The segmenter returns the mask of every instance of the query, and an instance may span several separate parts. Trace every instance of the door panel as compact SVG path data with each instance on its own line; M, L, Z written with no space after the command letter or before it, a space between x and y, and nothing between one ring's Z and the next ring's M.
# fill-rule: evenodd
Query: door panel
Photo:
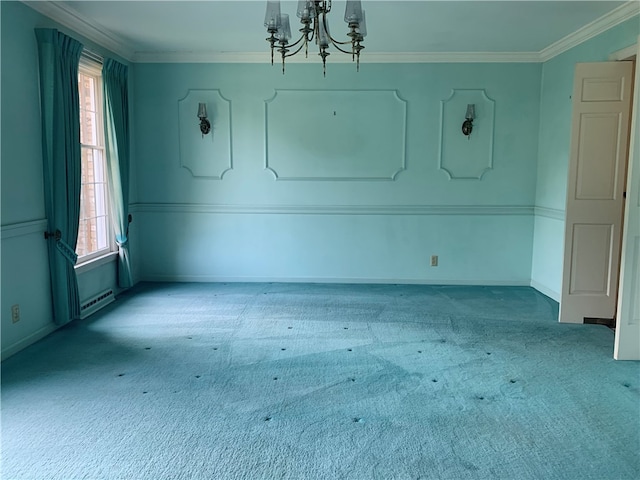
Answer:
M620 101L623 99L624 85L624 78L616 77L592 77L588 78L584 78L582 82L582 93L581 98L583 102L614 101Z
M614 318L616 309L621 235L631 102L632 65L626 62L576 64L573 98L573 120L567 194L563 280L560 310L560 322L582 323L585 317Z
M613 225L599 225L575 224L573 232L572 261L573 268L571 273L570 294L575 295L581 294L586 295L610 295L609 271L611 267L611 242L613 234Z
M615 190L618 171L615 166L619 156L617 150L621 116L617 114L582 114L580 121L581 126L579 140L579 147L575 198L579 200L614 200L617 193ZM595 137L598 141L594 142Z

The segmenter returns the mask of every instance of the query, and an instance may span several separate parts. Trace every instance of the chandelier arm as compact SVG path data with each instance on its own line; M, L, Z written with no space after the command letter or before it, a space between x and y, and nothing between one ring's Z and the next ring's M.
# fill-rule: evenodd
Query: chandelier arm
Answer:
M305 46L305 43L302 43L297 49L291 53L287 54L284 55L284 58L287 58L296 55L299 51L300 53L301 49ZM292 46L290 45L289 45L287 46ZM297 41L296 43L298 43Z
M352 49L352 51L348 51L344 50L341 48L335 43L333 43L333 46L339 51L346 54L353 55L351 54L355 55L355 53ZM349 44L351 44L351 42L346 42Z
M329 38L334 45L345 45L354 43L351 40L342 42L343 41L338 41L334 39L330 34L329 37Z
M326 22L326 14L328 11L322 15L322 20L325 32L326 32L328 37L332 44L338 48L337 45L343 45L354 44L353 40L343 41L339 41L337 40L329 33ZM356 36L355 29L356 27L351 27L353 32L349 32L355 34ZM351 53L349 52L345 52L342 50L345 53Z
M306 36L304 33L295 43L291 44L287 44L284 46L288 48L292 48L294 47L304 40ZM308 42L308 39L307 40Z

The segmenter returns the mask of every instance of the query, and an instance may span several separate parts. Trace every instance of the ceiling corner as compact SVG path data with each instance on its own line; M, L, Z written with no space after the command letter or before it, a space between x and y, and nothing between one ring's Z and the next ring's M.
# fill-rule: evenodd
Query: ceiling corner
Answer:
M120 39L116 37L110 32L102 30L91 21L60 2L47 1L21 0L25 5L81 35L116 54L128 61L132 61L134 55L132 50Z
M631 18L640 14L640 3L636 0L631 0L613 10L545 48L539 52L540 58L542 62L547 61L564 52L582 43Z

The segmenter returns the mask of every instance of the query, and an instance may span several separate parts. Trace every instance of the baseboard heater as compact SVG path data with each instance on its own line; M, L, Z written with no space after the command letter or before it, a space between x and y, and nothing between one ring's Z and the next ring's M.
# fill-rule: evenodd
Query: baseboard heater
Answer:
M86 318L97 311L109 304L115 301L115 295L112 289L108 289L83 303L80 308L80 319Z

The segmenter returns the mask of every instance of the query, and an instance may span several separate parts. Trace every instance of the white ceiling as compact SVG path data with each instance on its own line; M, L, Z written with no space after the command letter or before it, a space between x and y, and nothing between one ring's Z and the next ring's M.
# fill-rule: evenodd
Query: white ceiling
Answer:
M514 0L508 1L425 1L363 0L369 34L364 43L363 62L369 56L399 54L447 54L483 52L488 53L539 53L594 21L631 6L637 8L639 3L607 0L535 1ZM264 55L268 48L264 23L265 1L246 0L224 1L85 1L25 2L95 40L131 60L141 61L182 56L189 58L213 56L228 58L245 55ZM334 1L330 16L332 34L340 40L346 40L347 27L343 20L345 1ZM295 14L297 1L282 1L282 11L290 15L293 31L297 20Z

